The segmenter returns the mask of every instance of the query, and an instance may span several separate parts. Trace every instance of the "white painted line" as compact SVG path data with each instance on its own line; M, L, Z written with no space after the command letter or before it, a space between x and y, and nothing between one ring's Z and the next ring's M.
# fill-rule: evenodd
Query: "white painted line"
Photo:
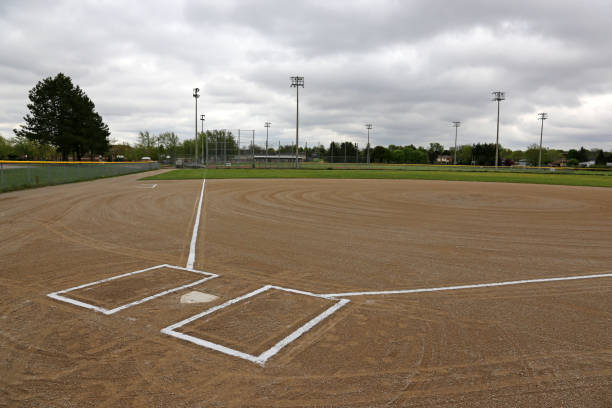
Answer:
M186 267L189 268L193 268L195 260L196 244L201 213L201 208L202 208L205 185L206 180L204 179L202 182L202 186L201 191L198 208L194 225L193 229L191 242L190 246L190 250Z
M319 315L314 318L280 341L271 348L258 356L258 360L260 360L262 365L271 357L279 352L279 351L290 343L294 341L313 327L345 305L351 301L347 299L341 299L340 301L329 308Z
M490 287L537 283L561 281L600 278L612 277L612 273L608 273L604 274L587 275L564 277L535 279L500 282L477 284L442 287L401 290L377 291L352 292L327 294L321 296L329 298L342 297L359 296L382 295L404 294L426 292L442 291L468 289Z
M137 187L140 188L153 189L157 187L157 184L152 184L154 185L148 184L141 184Z
M333 300L326 296L311 293L272 285L266 285L254 291L233 299L167 327L161 330L162 333L171 336L217 351L255 363L264 366L267 360L276 354L283 348L301 336L323 320L348 303L349 299L341 299L336 303L277 343L269 349L257 356L246 353L215 343L200 338L175 331L178 328L221 309L266 291L271 289L275 289L288 292Z
M219 276L212 273L181 267L164 264L152 267L132 272L126 273L108 278L47 294L48 297L68 303L100 312L107 315L113 314L119 311L148 301L183 289L198 285ZM191 283L160 292L142 299L131 302L112 309L108 309L73 299L62 295L72 291L100 284L106 282L121 278L153 270L160 268L165 268L183 270L194 273L207 276L206 278L200 279Z
M167 327L162 330L173 330L214 312L218 310L226 307L230 305L241 301L245 299L256 295L268 290L272 287L269 284L254 291L241 296L230 300L220 305L218 305L205 311L190 317L172 325Z

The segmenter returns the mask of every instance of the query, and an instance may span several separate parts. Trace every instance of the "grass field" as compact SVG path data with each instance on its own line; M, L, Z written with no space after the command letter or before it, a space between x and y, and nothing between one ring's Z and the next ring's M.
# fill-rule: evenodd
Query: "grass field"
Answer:
M524 173L447 171L409 170L335 170L285 169L179 169L145 178L143 180L164 180L209 179L275 178L313 178L336 179L410 179L464 181L495 182L565 185L580 186L612 187L612 176L601 175L552 174Z

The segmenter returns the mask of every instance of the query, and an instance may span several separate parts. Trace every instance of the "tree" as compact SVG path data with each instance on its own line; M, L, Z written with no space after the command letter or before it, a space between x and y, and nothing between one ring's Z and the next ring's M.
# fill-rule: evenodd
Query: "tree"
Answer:
M391 158L391 156L389 150L383 146L376 146L371 152L371 160L374 162L378 163L389 162Z
M48 77L38 82L29 92L28 114L22 119L27 123L14 131L17 136L39 144L51 146L61 153L64 160L72 153L76 153L78 160L86 153L105 153L109 147L108 138L110 134L108 127L102 120L101 116L95 111L95 105L79 86L74 87L71 78L59 72L54 78Z
M0 135L0 160L5 160L9 158L9 156L12 152L12 145L9 140L7 140Z
M463 145L458 148L457 153L457 163L459 164L468 165L472 164L472 146L468 145Z
M477 165L493 165L495 162L495 157L496 145L493 143L477 143L472 146L472 150L473 158Z
M598 165L606 166L606 158L604 154L603 150L599 150L599 151L595 159L595 164Z
M438 157L439 156L444 152L444 148L441 144L436 142L437 143L430 143L430 145L428 151L427 150L430 163L435 163Z

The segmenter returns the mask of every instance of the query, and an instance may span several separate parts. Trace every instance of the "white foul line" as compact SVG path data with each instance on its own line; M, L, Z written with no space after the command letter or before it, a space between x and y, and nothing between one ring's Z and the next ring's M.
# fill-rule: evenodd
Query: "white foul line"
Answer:
M308 292L271 285L266 285L256 290L223 303L165 328L161 330L162 333L174 337L236 357L244 359L263 366L268 359L276 354L283 348L294 341L313 327L351 301L347 299L332 299L326 296L316 294ZM269 349L257 356L246 353L215 343L174 330L211 313L271 289L274 289L309 296L324 298L331 300L337 300L339 301L317 316L312 319L278 342Z
M566 277L548 278L524 280L510 281L489 283L465 285L430 288L426 288L403 290L352 292L328 294L322 296L332 298L337 297L363 296L374 295L384 295L403 294L440 291L456 290L478 288L514 285L536 283L560 281L586 279L612 277L612 273L607 273L605 274L601 274L574 276Z
M198 232L202 206L206 180L203 178L201 191L198 208L194 225L193 229L191 242L190 246L190 250L186 267L189 268L193 268L195 260L196 244Z

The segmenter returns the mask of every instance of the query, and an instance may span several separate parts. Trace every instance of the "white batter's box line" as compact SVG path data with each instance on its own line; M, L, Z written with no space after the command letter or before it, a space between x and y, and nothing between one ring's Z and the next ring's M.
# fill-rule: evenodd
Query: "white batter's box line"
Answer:
M538 283L587 279L604 278L608 278L612 277L612 273L603 273L605 274L582 275L566 277L546 278L523 280L476 284L442 287L399 290L377 291L351 292L320 295L332 299L338 297L367 296L380 295L408 294L412 293L431 292L469 289L491 287Z
M315 294L310 292L303 291L271 285L266 285L256 290L230 300L165 328L161 330L162 333L171 336L232 356L237 357L264 366L267 360L279 352L288 345L345 305L350 302L348 299L333 299L327 296ZM275 289L287 292L331 300L338 300L336 303L294 331L267 350L258 355L254 355L243 352L190 335L175 331L177 329L189 323L236 303L264 292L271 289Z
M195 270L195 269L163 264L159 265L140 270L119 275L89 283L47 294L48 297L85 308L97 311L106 315L110 315L133 306L144 303L153 299L197 285L201 284L220 275L207 272ZM206 278L200 279L191 283L163 291L144 298L117 307L112 309L108 309L70 298L63 295L72 291L96 285L125 277L142 273L161 268L165 268L182 270L202 275L206 275Z

